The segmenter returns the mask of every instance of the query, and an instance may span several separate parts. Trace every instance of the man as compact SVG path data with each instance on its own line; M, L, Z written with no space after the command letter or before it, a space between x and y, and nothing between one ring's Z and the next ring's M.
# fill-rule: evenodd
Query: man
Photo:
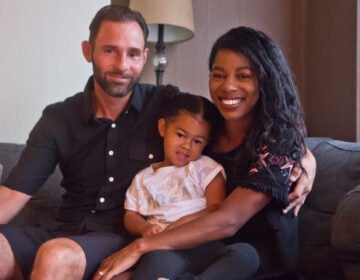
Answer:
M42 185L58 163L64 177L62 184L66 190L61 208L54 223L33 227L19 228L13 225L0 225L0 279L21 279L30 275L32 279L87 279L92 277L103 259L124 246L127 242L127 237L123 227L123 204L126 190L136 172L152 163L162 160L162 146L161 139L157 132L157 120L164 103L161 97L161 88L149 85L137 84L148 55L148 50L145 45L148 32L145 22L140 14L127 8L111 4L99 10L90 25L90 40L82 43L83 53L87 61L93 65L93 74L83 91L61 102L48 106L31 132L25 149L18 163L0 190L0 224L5 224L17 214ZM299 195L299 201L305 197L310 188L302 188L306 195Z
M141 15L126 8L114 5L105 7L98 12L90 26L90 39L82 43L83 53L87 61L93 64L94 75L89 80L84 91L62 102L46 107L42 116L30 134L23 154L18 164L0 190L0 223L5 223L11 220L41 186L58 162L64 176L63 185L66 191L61 209L55 223L35 228L20 229L13 226L4 226L0 228L0 263L0 279L15 279L28 276L33 265L31 279L79 279L91 277L102 259L125 245L125 236L122 231L122 217L125 192L135 173L151 163L162 159L162 149L161 140L156 129L162 102L154 86L137 84L148 55L148 50L145 45L148 32L146 24Z

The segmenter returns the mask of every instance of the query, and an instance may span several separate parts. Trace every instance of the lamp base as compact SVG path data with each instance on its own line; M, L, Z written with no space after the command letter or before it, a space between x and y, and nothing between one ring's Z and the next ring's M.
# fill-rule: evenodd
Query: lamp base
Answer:
M162 82L164 70L157 69L155 70L156 74L156 85L158 86L163 84L163 80Z

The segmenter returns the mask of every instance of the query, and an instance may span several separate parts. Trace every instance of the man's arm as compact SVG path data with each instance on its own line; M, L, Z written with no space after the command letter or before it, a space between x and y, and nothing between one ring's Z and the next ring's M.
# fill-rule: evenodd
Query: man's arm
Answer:
M10 189L6 186L0 185L0 224L4 224L9 222L12 218L14 218L19 211L24 207L26 203L30 200L31 196L24 193L20 192Z

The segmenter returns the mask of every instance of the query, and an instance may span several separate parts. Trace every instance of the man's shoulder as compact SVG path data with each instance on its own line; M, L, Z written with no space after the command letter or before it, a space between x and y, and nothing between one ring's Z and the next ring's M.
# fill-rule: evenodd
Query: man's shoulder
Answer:
M45 107L45 111L60 111L66 109L64 108L69 109L72 107L76 107L83 103L84 98L86 98L86 94L84 92L81 92L77 93L64 99L65 100L55 102L50 104Z

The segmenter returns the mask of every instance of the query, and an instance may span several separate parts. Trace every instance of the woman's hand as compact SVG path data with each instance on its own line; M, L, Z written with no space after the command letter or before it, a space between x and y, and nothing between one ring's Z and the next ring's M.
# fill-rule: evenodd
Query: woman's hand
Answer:
M97 271L93 277L93 280L110 280L115 276L123 272L128 270L130 268L138 261L142 254L140 247L136 239L127 246L103 260Z
M316 168L316 162L315 158L311 152L307 148L306 153L302 159L302 164L306 172L302 172L301 167L295 167L292 172L291 179L294 183L297 179L296 185L293 191L288 196L290 203L283 211L284 215L288 212L293 209L293 215L297 216L301 207L304 203L307 196L312 189L312 186L315 178Z

